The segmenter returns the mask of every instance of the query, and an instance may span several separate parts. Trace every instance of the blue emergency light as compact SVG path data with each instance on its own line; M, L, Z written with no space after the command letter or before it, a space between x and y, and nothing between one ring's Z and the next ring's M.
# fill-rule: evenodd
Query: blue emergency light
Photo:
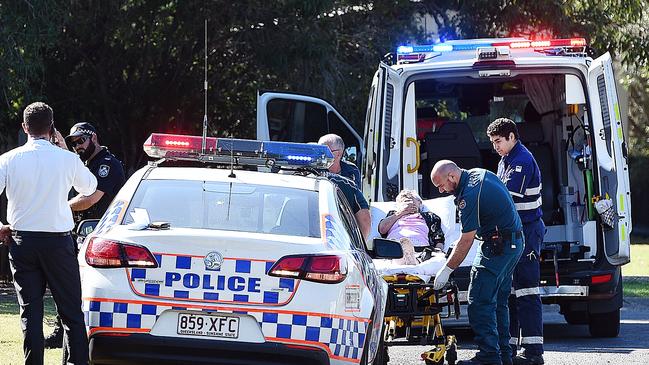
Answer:
M530 49L538 51L542 51L553 48L562 48L563 52L556 53L556 55L563 55L584 54L584 49L587 45L584 38L553 39L551 40L536 40L534 41L523 38L505 38L501 39L485 39L463 40L457 40L427 45L402 45L397 48L397 63L408 63L421 62L425 60L427 54L460 51L471 51L483 47L500 47L504 46L514 49ZM550 56L554 53L546 53Z
M310 167L317 169L328 169L333 162L333 154L327 146L314 144L223 138L208 137L205 142L205 151L202 150L202 137L194 136L153 133L145 142L143 146L144 150L150 157L173 160L195 161L225 164L290 168Z

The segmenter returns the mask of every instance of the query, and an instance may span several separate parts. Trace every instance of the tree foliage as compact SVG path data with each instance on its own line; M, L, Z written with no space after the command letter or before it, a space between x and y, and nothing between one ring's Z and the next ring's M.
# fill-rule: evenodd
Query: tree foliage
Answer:
M361 129L370 81L380 57L402 43L441 39L499 36L585 36L599 53L609 50L627 66L640 70L647 65L649 47L642 15L647 4L642 0L548 0L544 1L522 0L442 0L438 1L378 0L373 2L356 0L264 1L115 0L32 0L0 2L0 68L0 87L3 107L0 111L1 148L15 142L22 109L33 100L44 100L54 107L57 126L64 131L79 120L93 121L99 127L101 140L123 159L130 172L144 163L141 144L150 132L199 133L204 112L210 121L210 134L221 136L254 137L256 89L274 89L308 93L328 99L357 127ZM208 111L203 105L204 18L209 20L208 65ZM422 19L433 19L439 31L435 35L423 33Z

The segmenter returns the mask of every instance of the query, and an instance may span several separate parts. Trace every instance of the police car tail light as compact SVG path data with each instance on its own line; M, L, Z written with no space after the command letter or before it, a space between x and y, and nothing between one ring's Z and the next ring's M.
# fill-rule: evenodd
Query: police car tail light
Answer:
M345 258L337 255L291 255L280 258L269 270L268 275L280 277L288 277L324 283L337 283L341 282L346 278L347 270Z
M149 250L142 246L94 237L89 242L85 255L86 262L91 266L105 268L128 267L158 267L157 262Z

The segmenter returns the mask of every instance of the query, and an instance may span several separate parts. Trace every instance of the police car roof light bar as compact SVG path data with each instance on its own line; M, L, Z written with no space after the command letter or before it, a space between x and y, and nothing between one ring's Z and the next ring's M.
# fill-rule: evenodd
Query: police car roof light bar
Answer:
M143 148L150 157L175 160L185 160L229 164L233 161L237 165L258 166L292 168L308 167L318 169L328 169L333 162L333 154L327 146L314 144L236 139L223 139L211 137L206 138L205 154L201 153L203 139L199 136L191 136L153 133L145 142Z
M528 49L539 50L562 47L571 48L578 48L575 50L571 50L565 54L582 54L587 44L585 38L574 38L543 40L536 40L534 41L522 38L511 38L502 40L492 39L460 40L428 45L405 45L397 47L397 63L412 63L421 62L426 59L426 54L435 53L442 53L446 52L475 50L481 47L491 47L506 46L512 49Z

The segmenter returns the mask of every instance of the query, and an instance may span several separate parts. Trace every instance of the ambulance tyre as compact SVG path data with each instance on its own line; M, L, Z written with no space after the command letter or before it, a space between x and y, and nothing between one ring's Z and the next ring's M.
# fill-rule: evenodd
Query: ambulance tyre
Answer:
M606 338L617 337L620 329L620 310L618 309L611 312L601 313L590 313L589 318L589 331L592 337Z
M567 323L573 325L581 325L588 324L589 322L588 312L584 311L572 311L568 310L563 313L563 315Z

